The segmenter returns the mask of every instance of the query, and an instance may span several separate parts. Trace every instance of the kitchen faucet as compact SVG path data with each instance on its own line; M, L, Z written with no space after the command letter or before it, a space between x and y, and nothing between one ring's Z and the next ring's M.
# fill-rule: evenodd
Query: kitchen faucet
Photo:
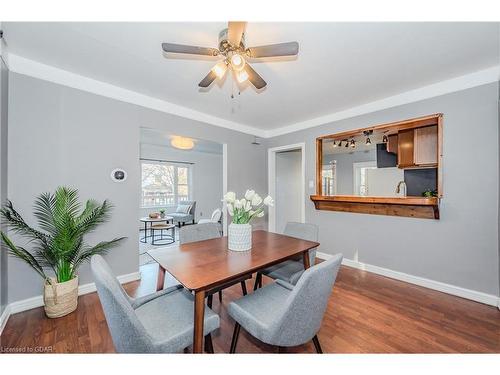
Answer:
M406 197L407 195L407 187L405 181L401 180L403 181L399 181L396 188L396 194L401 194L401 187L403 191L402 193L403 197Z

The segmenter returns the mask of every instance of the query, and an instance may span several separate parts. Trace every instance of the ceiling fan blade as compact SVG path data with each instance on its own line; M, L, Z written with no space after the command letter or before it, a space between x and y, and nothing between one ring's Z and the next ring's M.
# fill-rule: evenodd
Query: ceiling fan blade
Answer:
M205 88L208 87L217 77L217 76L211 69L210 71L197 86Z
M282 56L292 56L298 54L299 46L298 42L294 41L296 42L291 42L269 45L253 47L248 48L247 50L251 58L273 57Z
M162 43L162 48L164 52L170 53L191 54L196 55L216 56L220 53L217 49L213 48L202 47L187 45L178 44L170 43Z
M247 63L246 65L245 63L245 70L248 75L248 79L257 89L261 89L267 85L267 84L261 76Z
M230 21L228 24L228 40L230 44L234 47L239 47L241 42L242 36L245 30L246 22L234 22Z

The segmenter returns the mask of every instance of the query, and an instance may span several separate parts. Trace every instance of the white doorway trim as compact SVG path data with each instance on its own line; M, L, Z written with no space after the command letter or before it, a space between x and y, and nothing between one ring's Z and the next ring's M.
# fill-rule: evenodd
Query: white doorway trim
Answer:
M228 184L228 173L227 166L228 162L227 157L227 143L222 143L223 149L223 194L224 196L227 192ZM223 236L227 235L228 222L227 211L227 205L225 201L224 200L222 210L223 216L222 214L223 228ZM222 199L224 197L221 197L221 201Z
M301 150L301 176L302 182L301 187L301 222L305 222L305 143L297 143L288 145L276 147L268 149L268 192L275 200L276 196L276 153L286 151ZM276 209L275 206L269 208L269 213L268 230L271 232L275 232L276 228Z

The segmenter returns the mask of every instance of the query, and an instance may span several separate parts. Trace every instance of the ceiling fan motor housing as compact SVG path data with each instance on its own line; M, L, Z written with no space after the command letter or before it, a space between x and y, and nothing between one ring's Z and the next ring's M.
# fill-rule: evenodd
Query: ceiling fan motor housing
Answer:
M231 45L228 40L228 28L226 28L219 32L218 41L219 48L220 52L224 54L232 50L236 50L245 51L245 34L243 33L241 37L241 40L239 48L236 47Z

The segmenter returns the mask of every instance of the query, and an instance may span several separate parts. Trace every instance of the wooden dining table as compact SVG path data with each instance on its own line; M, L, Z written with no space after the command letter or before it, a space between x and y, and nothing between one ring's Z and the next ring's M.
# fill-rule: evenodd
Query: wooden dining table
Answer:
M170 274L186 288L194 292L194 316L193 353L202 353L203 351L205 300L206 292L229 282L292 258L302 257L306 269L310 266L309 255L309 250L318 247L319 243L295 238L262 230L253 231L251 250L242 252L228 250L227 237L213 239L189 243L169 248L147 252L160 266L157 284L157 290L163 289L166 271Z

